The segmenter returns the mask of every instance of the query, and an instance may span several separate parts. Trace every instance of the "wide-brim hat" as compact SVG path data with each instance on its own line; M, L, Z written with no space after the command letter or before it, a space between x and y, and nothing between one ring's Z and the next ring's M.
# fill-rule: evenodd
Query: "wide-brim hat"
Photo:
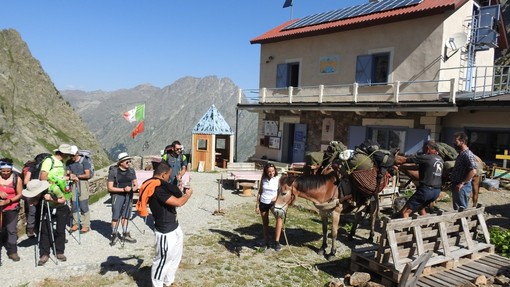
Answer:
M119 154L118 157L118 163L119 163L126 160L132 159L133 158L129 156L128 153L124 152L123 152Z
M48 181L36 179L31 179L27 184L27 188L22 191L22 195L28 198L30 198L34 197L38 195L47 189L48 189L49 185Z
M71 145L67 144L61 144L56 151L58 151L63 154L67 154L72 155L73 153L72 154L72 149Z

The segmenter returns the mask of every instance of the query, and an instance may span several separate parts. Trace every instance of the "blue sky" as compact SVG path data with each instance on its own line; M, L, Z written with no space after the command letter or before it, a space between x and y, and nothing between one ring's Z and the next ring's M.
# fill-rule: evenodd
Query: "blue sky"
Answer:
M41 64L59 90L76 89L87 91L101 90L110 91L148 83L161 88L184 76L202 77L212 75L230 78L243 89L258 88L259 58L260 45L250 45L249 40L290 19L291 8L282 9L285 0L225 1L119 0L12 0L3 2L0 9L0 29L12 28L18 31L33 55ZM308 15L340 8L367 3L369 0L294 0L292 11L293 18L301 18Z

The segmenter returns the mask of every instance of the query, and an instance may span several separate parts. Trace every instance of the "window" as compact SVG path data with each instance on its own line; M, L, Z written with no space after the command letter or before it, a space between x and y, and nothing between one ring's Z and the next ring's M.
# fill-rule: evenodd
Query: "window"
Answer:
M376 142L380 144L381 148L389 150L392 149L398 149L404 152L405 148L406 130L400 130L392 128L371 128L369 131L371 139Z
M388 82L390 71L390 52L384 52L382 53L377 53L366 55L360 55L357 57L356 70L356 83L366 85L385 84Z
M299 87L299 62L294 62L290 63L283 63L277 65L277 69L276 88L286 88L290 86L295 87Z
M197 146L199 151L200 150L207 150L207 139L198 139Z

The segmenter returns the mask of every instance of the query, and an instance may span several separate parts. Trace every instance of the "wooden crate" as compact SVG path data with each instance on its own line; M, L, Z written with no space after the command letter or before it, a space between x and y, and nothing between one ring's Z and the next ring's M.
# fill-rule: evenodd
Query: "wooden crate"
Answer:
M431 256L424 265L423 275L432 274L441 270L447 270L457 268L468 262L479 259L494 253L494 246L490 244L489 233L483 215L484 207L479 207L457 211L403 219L388 219L384 220L383 232L376 247L368 249L355 249L351 254L351 269L370 271L377 273L383 278L386 284L396 284L401 281L404 268L416 260L428 251L433 251Z

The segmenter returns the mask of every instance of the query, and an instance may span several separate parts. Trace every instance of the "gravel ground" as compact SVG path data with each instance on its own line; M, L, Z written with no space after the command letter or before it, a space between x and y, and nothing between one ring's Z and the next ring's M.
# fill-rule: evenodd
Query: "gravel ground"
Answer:
M25 234L18 239L18 253L21 258L20 262L14 262L6 257L5 249L2 249L1 265L0 270L2 274L2 286L37 286L37 282L47 278L54 278L63 279L67 277L101 273L105 276L114 276L128 268L150 266L153 254L154 237L150 226L139 217L135 217L130 224L131 235L139 241L135 244L126 243L123 247L119 242L114 246L109 246L111 230L110 224L111 218L111 207L108 195L91 206L91 231L80 236L76 233L68 234L65 254L67 258L67 262L56 262L53 256L43 267L35 267L38 256L34 256L36 240L27 238ZM198 233L208 225L222 220L222 216L212 216L214 212L218 210L218 181L222 173L199 173L191 172L191 186L194 190L193 195L186 205L178 209L178 220L186 236ZM243 203L255 201L255 197L243 197L233 193L232 190L224 190L220 207L222 211Z

